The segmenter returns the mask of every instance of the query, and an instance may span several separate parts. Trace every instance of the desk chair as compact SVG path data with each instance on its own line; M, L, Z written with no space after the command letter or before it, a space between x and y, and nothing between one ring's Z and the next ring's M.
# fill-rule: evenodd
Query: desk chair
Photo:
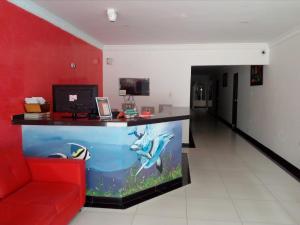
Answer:
M161 112L169 110L172 108L172 104L159 104L159 112Z

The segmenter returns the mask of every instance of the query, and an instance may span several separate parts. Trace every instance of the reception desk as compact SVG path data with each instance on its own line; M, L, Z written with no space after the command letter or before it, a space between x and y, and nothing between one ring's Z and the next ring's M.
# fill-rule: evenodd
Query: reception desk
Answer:
M176 187L176 183L181 181L182 177L182 127L181 120L189 119L189 109L183 108L174 108L170 110L145 118L101 120L97 119L79 119L75 120L63 118L60 114L47 119L24 119L23 115L13 115L12 123L16 125L22 125L23 151L26 156L80 159L86 160L87 200L87 206L103 207L124 208L134 204L142 196L153 195L153 192L159 192L167 186L172 186Z

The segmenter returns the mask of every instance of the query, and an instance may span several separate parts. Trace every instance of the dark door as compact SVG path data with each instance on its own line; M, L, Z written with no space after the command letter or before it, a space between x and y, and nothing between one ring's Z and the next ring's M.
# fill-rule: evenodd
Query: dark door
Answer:
M191 110L193 107L193 98L194 100L193 86L195 82L194 80L193 82L193 77L195 76L191 75L190 91L190 106Z
M234 74L233 85L233 95L232 112L232 128L235 129L236 129L237 125L237 112L238 96L238 73L236 73Z

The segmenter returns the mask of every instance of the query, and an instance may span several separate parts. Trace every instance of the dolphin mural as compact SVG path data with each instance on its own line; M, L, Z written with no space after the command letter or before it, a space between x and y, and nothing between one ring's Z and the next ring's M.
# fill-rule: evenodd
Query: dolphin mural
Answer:
M161 154L165 149L165 148L170 141L174 136L174 134L168 133L157 135L155 135L150 125L146 125L146 126L145 130L143 134L139 134L138 135L136 127L133 131L129 132L129 135L134 135L138 138L130 147L131 150L136 152L142 165L141 166L135 175L136 176L139 174L142 169L147 169L151 167L155 164L157 169L161 173L163 169L163 166L162 161L160 156Z
M145 129L144 134L138 134L137 132L137 128L135 127L133 131L129 132L129 136L133 134L138 138L130 147L131 150L136 152L140 157L143 156L148 158L149 159L151 158L150 151L153 145L153 140L150 127L147 125Z

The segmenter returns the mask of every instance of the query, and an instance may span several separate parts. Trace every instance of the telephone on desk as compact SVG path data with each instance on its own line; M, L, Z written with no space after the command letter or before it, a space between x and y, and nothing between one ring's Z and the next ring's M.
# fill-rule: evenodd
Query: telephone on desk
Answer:
M133 118L137 116L138 116L138 112L134 109L127 109L123 112L125 113L125 118Z

